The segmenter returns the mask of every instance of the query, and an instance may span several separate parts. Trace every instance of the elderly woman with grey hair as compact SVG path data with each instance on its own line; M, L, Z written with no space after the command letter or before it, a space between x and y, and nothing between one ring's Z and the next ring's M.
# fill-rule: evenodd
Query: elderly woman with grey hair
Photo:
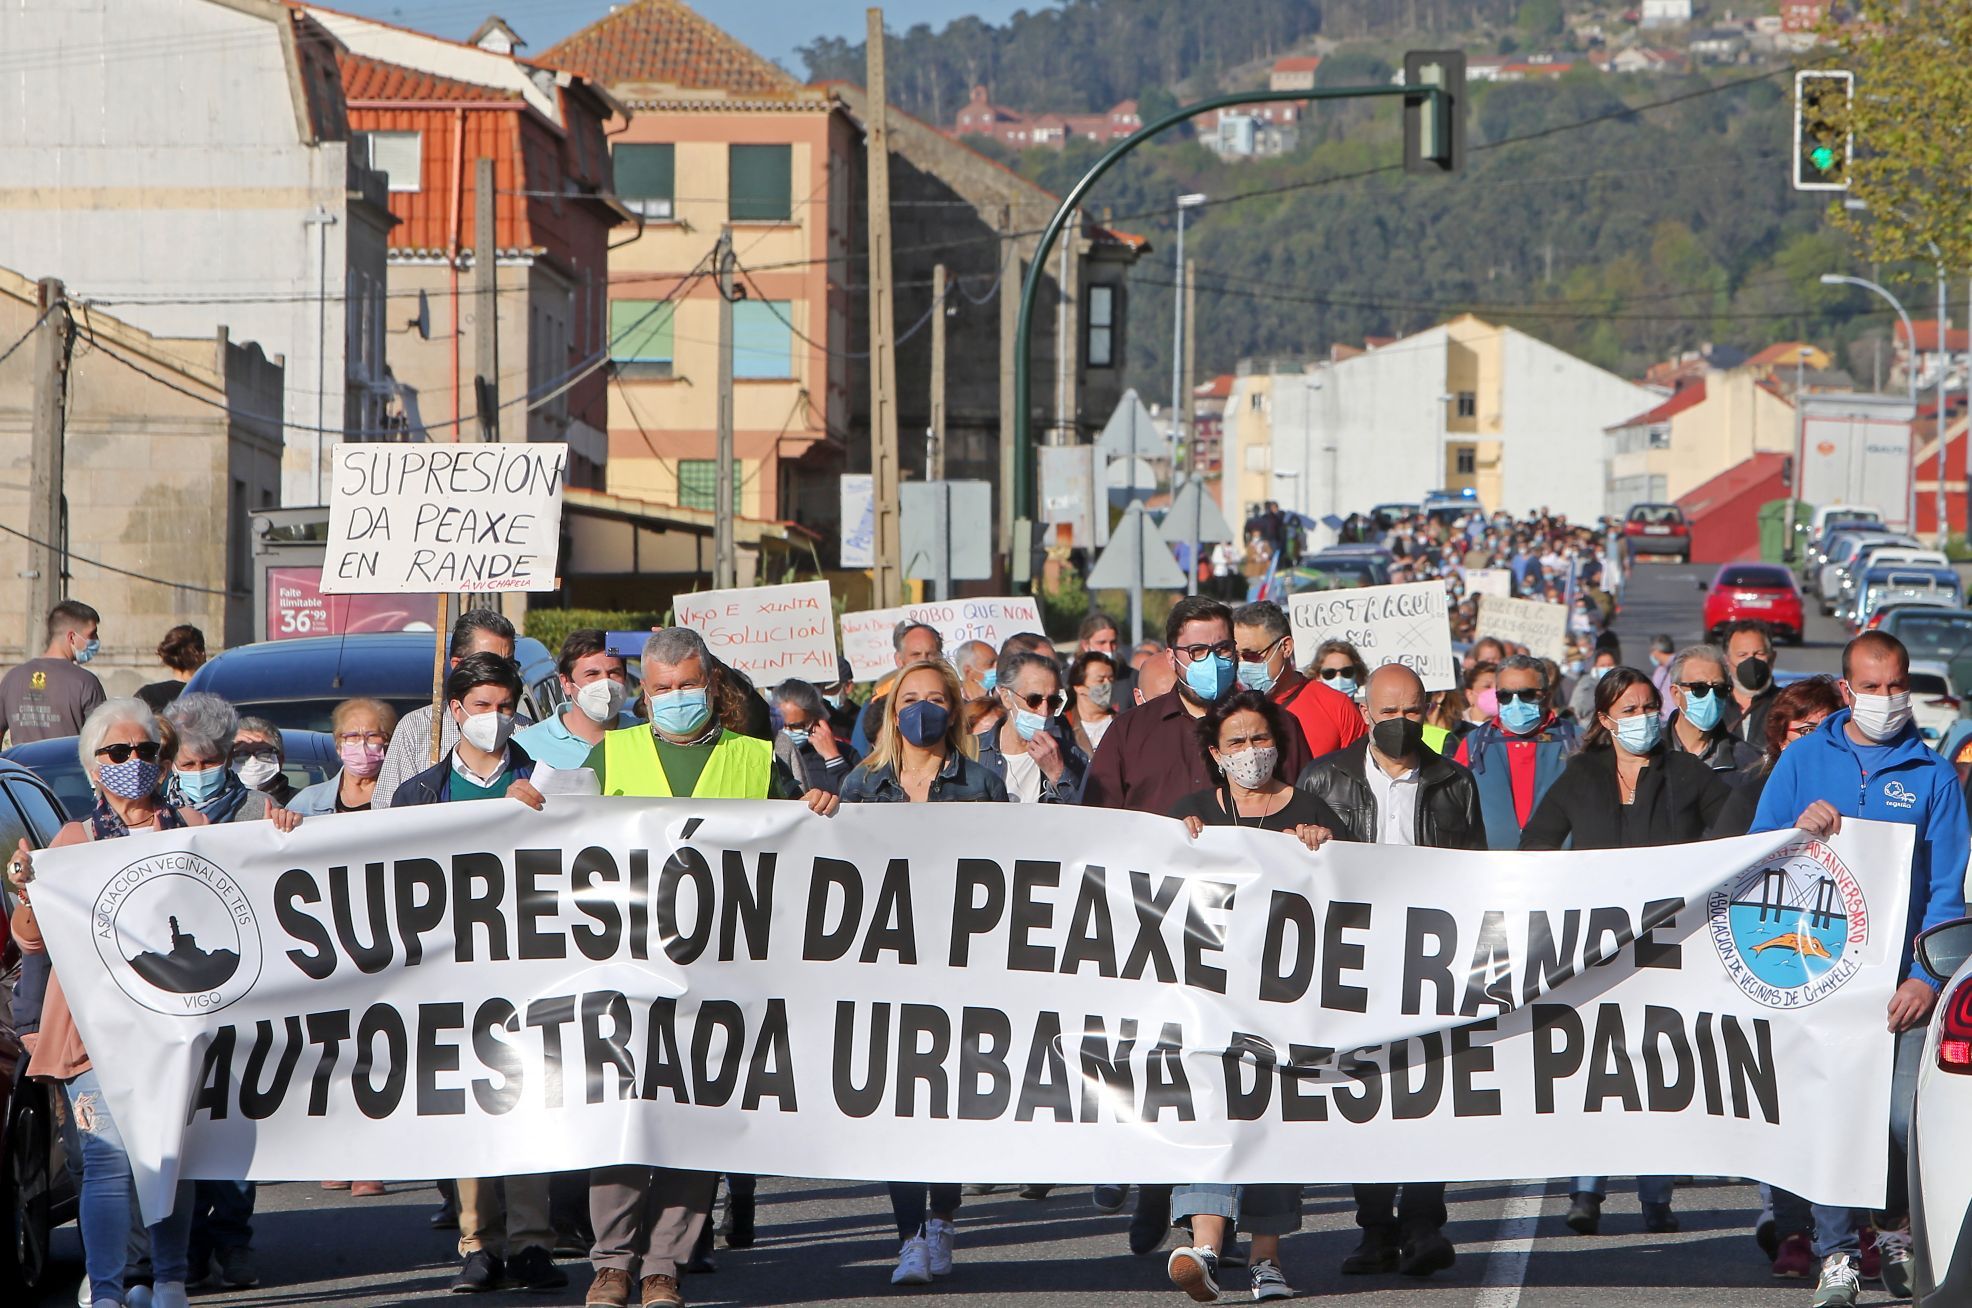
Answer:
M776 685L769 697L782 725L774 740L774 758L787 767L804 789L816 789L839 795L843 778L862 758L850 743L835 736L828 703L817 686L795 678Z
M39 1030L28 1066L28 1076L56 1083L64 1097L81 1142L82 1186L79 1207L90 1301L99 1307L124 1304L127 1243L135 1209L130 1158L63 992L59 972L48 981ZM50 844L54 849L134 834L205 825L203 814L159 800L161 734L157 718L143 701L133 698L107 700L86 717L78 739L80 760L98 799L88 817L65 825ZM152 1302L160 1308L183 1308L187 1303L188 1243L193 1211L193 1182L180 1182L171 1214L149 1227L154 1284ZM23 839L7 868L8 880L20 903L12 918L13 933L26 958L23 971L48 958L29 895L34 873L31 851Z
M181 693L163 715L175 733L177 742L170 776L165 789L166 801L176 807L193 807L212 823L270 819L283 831L293 830L301 816L276 804L268 795L248 787L231 767L241 720L232 705L218 695L202 692Z

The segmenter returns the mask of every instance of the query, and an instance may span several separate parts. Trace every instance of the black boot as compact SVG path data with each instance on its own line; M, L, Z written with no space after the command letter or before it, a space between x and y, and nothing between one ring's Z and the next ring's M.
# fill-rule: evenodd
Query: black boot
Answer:
M723 1232L727 1248L748 1248L754 1244L756 1207L754 1195L733 1193L729 1190Z
M1407 1229L1399 1255L1398 1270L1403 1275L1422 1278L1452 1267L1456 1260L1455 1248L1435 1225L1420 1224Z
M1388 1273L1397 1270L1399 1265L1399 1250L1393 1232L1385 1226L1364 1227L1358 1247L1342 1261L1340 1271L1345 1275L1364 1275Z
M1590 1192L1576 1192L1571 1197L1571 1204L1565 1219L1567 1226L1579 1235L1595 1235L1599 1230L1602 1201L1601 1197Z
M1146 1256L1156 1251L1163 1243L1170 1228L1170 1187L1159 1185L1140 1185L1138 1189L1138 1203L1130 1225L1129 1238L1131 1251L1140 1256Z

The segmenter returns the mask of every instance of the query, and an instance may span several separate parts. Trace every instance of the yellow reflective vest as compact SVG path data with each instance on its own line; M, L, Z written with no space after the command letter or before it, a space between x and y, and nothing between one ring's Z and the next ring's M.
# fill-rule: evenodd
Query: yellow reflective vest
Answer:
M773 752L771 743L723 730L691 793L691 798L762 799L770 797L773 772ZM610 731L604 734L605 795L674 798L659 756L650 727L641 725Z

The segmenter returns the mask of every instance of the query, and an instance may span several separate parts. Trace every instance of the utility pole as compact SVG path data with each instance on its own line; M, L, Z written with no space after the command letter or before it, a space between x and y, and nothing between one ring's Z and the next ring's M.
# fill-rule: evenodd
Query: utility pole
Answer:
M1946 413L1946 384L1949 367L1948 332L1948 297L1945 265L1936 245L1932 243L1933 252L1938 256L1936 271L1938 372L1935 391L1936 410L1935 423L1937 451L1934 504L1939 550L1947 549L1950 534L1947 513L1946 473L1948 428Z
M880 7L869 7L866 16L867 98L872 110L867 130L868 216L868 251L870 271L871 350L870 359L871 397L870 409L874 513L875 605L882 609L902 603L898 434L889 169L888 112L883 15Z
M1195 372L1196 350L1195 313L1195 261L1187 260L1183 282L1183 344L1180 422L1191 438L1186 451L1186 483L1200 477L1201 471L1195 421ZM1202 484L1199 495L1193 499L1189 525L1189 558L1187 594L1196 596L1199 576L1199 519L1202 512Z
M934 266L931 332L931 388L929 412L927 479L937 481L944 480L946 460L946 324L947 268L942 262Z
M30 656L37 655L47 639L43 624L50 609L64 597L63 560L64 439L66 398L73 328L63 282L48 277L39 283L39 299L44 310L36 340L28 534L38 543L29 543L29 585L24 648Z
M1177 215L1174 266L1172 381L1170 449L1170 483L1173 500L1178 490L1185 386L1184 366L1187 325L1185 321L1185 307L1188 264L1184 253L1186 216L1188 209L1207 203L1206 195L1193 193L1178 196L1176 203Z
M487 157L477 160L475 176L475 242L474 246L475 354L480 440L487 442L500 440L499 417L496 224L497 200L494 159Z
M734 273L736 258L733 250L730 225L723 226L716 251L717 284L720 296L717 391L713 585L718 590L737 586L737 565L734 536Z

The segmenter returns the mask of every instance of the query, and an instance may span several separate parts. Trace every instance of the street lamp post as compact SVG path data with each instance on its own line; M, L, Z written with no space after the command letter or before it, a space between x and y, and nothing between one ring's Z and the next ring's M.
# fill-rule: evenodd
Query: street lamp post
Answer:
M1915 526L1916 375L1915 364L1915 336L1910 317L1899 300L1880 284L1866 279L1832 273L1822 275L1819 280L1822 285L1849 285L1868 290L1888 302L1902 321L1907 339L1912 343L1912 361L1906 372L1908 402L1911 408L1910 462L1906 508L1908 529L1914 532Z
M1187 210L1206 204L1208 197L1197 192L1178 196L1176 202L1177 219L1175 249L1170 455L1170 486L1174 501L1179 483L1179 454L1181 437L1182 401L1182 380L1184 349L1184 308L1186 273L1185 254L1185 231Z
M1800 489L1804 474L1805 444L1804 367L1811 350L1804 345L1798 350L1794 394L1794 406L1796 410L1796 453L1790 485L1790 497L1786 538L1783 550L1783 560L1791 563L1795 556L1797 536L1800 530L1799 523Z

